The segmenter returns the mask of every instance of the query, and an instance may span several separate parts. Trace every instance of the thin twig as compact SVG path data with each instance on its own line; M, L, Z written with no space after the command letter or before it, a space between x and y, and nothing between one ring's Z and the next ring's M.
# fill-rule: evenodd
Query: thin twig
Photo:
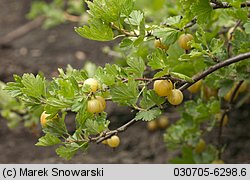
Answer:
M230 54L231 44L232 46L231 42L232 38L233 38L233 34L239 25L240 25L241 21L242 20L238 20L234 27L233 28L229 35L227 48L228 58L232 56Z
M236 86L234 89L229 101L227 109L224 110L221 117L219 126L218 137L218 149L219 153L218 155L219 159L221 159L222 149L223 145L222 147L222 138L223 126L223 122L226 115L232 108L233 102L241 85L242 85L243 81L240 81Z
M188 82L184 80L179 78L173 77L169 75L165 75L167 76L156 78L149 78L145 77L141 78L136 78L133 80L138 81L147 81L151 82L157 80L168 80L168 79L174 82L186 83ZM128 82L128 79L124 79L123 82L124 83Z
M193 26L197 23L197 18L196 17L194 18L187 24L183 27L183 30L189 28Z
M136 34L129 32L124 29L121 28L117 26L113 23L111 23L111 27L116 30L120 32L120 33L125 35L126 36L138 37Z
M233 6L228 3L226 2L217 3L217 4L212 2L211 5L213 9L223 9L230 8ZM249 1L241 4L241 8L250 7L250 2Z
M81 19L81 17L79 16L72 15L66 12L64 12L64 18L69 21L72 22L79 22Z
M124 131L130 126L136 122L136 120L134 117L133 119L129 121L125 124L118 128L117 129L106 132L105 132L101 134L97 137L93 138L90 138L90 141L93 141L97 143L97 144L101 142L106 139L107 139L112 136L116 134Z
M243 60L248 59L246 58L250 58L250 52L246 52L248 53L241 54L234 57L230 58L226 60L216 64L210 67L209 68L198 75L195 75L193 79L193 82L189 82L184 84L184 85L179 88L179 90L183 91L184 90L191 86L191 85L195 83L201 79L202 79L208 75L221 68L237 62Z

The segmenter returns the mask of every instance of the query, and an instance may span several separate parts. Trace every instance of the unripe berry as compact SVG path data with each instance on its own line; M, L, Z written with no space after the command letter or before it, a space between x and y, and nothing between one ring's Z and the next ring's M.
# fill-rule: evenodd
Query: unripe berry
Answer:
M108 141L107 142L110 147L114 148L119 146L120 142L120 138L118 136L114 135L110 138L106 140Z
M156 80L154 83L154 84L153 88L156 93L160 96L167 96L171 94L171 90L173 89L173 85L171 81L169 80Z
M167 51L169 48L169 46L165 44L162 43L161 39L155 39L154 43L154 47L157 48L163 49L163 50Z
M168 102L173 105L178 105L182 103L183 99L183 93L178 89L173 89L172 92L168 97Z
M196 93L201 89L202 81L203 80L200 80L198 81L188 88L188 91L191 93Z
M40 122L42 127L45 127L47 122L47 119L46 119L49 115L50 114L46 114L45 110L41 115L40 118Z
M85 80L83 85L86 86L87 84L90 88L90 92L96 92L98 88L99 84L97 80L93 78L89 78Z
M167 116L161 116L161 118L160 116L158 120L157 118L157 123L159 128L162 129L166 129L167 128L169 124L169 120Z
M150 131L155 131L157 128L157 124L156 120L152 120L152 121L147 122L147 129Z
M100 96L96 96L96 98L101 104L101 109L100 110L101 112L105 110L106 106L106 102L104 98Z
M191 46L189 44L190 41L194 39L192 35L190 34L183 34L179 37L178 42L179 46L184 49L186 50L190 50L191 48Z
M104 111L106 107L106 102L104 98L100 96L96 96L96 97L92 99L87 102L87 111L91 113L100 113Z
M195 148L195 152L199 154L203 152L206 148L206 142L202 139L201 138Z

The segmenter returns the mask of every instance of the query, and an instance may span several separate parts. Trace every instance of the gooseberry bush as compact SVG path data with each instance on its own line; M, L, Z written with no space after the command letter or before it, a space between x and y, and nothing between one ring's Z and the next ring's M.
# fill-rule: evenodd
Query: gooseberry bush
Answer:
M37 146L56 146L56 152L61 158L70 159L79 151L86 151L91 143L104 143L115 149L122 141L119 137L119 133L125 131L130 126L139 121L147 121L149 129L164 128L168 127L164 135L164 140L169 150L181 150L182 155L171 160L172 163L223 163L221 155L225 147L221 140L222 131L230 119L229 113L232 108L237 108L249 100L250 56L250 27L249 12L250 2L242 0L181 0L173 1L157 0L153 1L115 0L95 0L87 2L89 22L81 27L75 27L75 30L81 37L96 41L115 41L118 45L112 50L120 54L115 63L106 65L90 72L84 69L73 69L70 65L66 70L58 69L59 75L51 80L46 79L41 73L36 75L27 73L21 76L14 75L14 82L9 82L4 89L8 94L17 99L18 103L27 108L30 114L41 114L40 120L44 134L38 141ZM109 130L109 123L105 110L107 101L111 101L120 106L126 106L131 108L135 113L135 117L117 129ZM65 123L69 112L75 113L75 132L69 132ZM179 114L179 119L170 123L168 119L160 120L161 114L172 111ZM218 142L208 143L203 138L217 128L218 134ZM49 9L50 14L55 10Z

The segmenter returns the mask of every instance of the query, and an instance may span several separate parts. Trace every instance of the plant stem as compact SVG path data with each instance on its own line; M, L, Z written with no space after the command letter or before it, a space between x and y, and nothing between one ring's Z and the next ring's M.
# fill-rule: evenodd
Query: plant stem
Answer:
M112 136L116 134L124 131L130 126L136 122L135 118L133 118L133 119L129 121L125 124L114 130L109 131L102 134L97 137L93 138L91 138L91 141L95 141L98 144L104 140L107 139Z
M250 58L250 52L246 52L248 53L241 54L234 57L230 58L226 60L216 64L210 67L209 68L198 75L195 75L193 79L193 82L189 82L184 84L184 85L179 88L179 90L183 91L184 90L191 86L191 85L195 83L201 79L202 79L208 75L219 69L229 65L245 59Z
M221 117L219 126L218 137L218 152L219 150L218 158L221 159L222 149L223 145L222 147L222 138L223 126L223 122L224 118L228 112L232 109L232 105L235 97L236 96L238 91L240 87L243 82L244 81L240 81L236 86L234 89L234 90L231 96L228 104L228 108L224 110L224 111Z

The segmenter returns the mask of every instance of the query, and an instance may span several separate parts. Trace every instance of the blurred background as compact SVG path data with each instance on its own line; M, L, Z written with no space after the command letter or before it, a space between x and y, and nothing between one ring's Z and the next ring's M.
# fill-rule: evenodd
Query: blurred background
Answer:
M32 20L27 19L27 15L30 11L32 0L0 0L0 81L4 82L13 81L13 74L33 73L36 74L40 71L44 73L47 79L57 75L57 69L61 68L65 69L69 63L74 68L79 69L83 67L87 62L91 61L100 66L113 62L113 56L111 52L107 53L107 49L111 49L116 42L111 42L107 43L92 41L82 38L74 32L74 27L79 25L75 16L64 15L69 20L65 22L59 18L58 21L48 22L44 27L43 19L39 19L35 18ZM142 122L136 124L132 126L125 132L120 134L121 140L121 146L114 150L101 144L99 145L92 144L86 154L77 154L71 161L66 161L58 157L55 152L53 147L37 147L33 144L37 143L38 136L42 134L40 126L35 129L25 128L22 124L16 128L12 129L9 128L5 119L0 116L0 163L167 163L170 158L180 152L168 152L163 141L163 134L165 130L159 130L152 132L147 129L147 124ZM228 163L250 163L249 148L250 150L250 134L249 111L249 107L243 107L239 113L233 112L231 118L237 117L237 121L232 121L222 134L227 144L223 159ZM107 108L113 128L119 126L133 117L133 113L129 109L111 105ZM177 113L168 114L170 121L174 121L179 117ZM208 141L213 142L217 136L216 131L213 136L208 137ZM158 4L164 2L164 0L160 0L153 4L156 9ZM69 128L73 123L73 114L71 119L68 120ZM85 11L84 6L78 12ZM81 21L86 21L84 14ZM57 17L59 13L51 16ZM29 14L30 17L35 14ZM151 5L150 1L146 2Z

